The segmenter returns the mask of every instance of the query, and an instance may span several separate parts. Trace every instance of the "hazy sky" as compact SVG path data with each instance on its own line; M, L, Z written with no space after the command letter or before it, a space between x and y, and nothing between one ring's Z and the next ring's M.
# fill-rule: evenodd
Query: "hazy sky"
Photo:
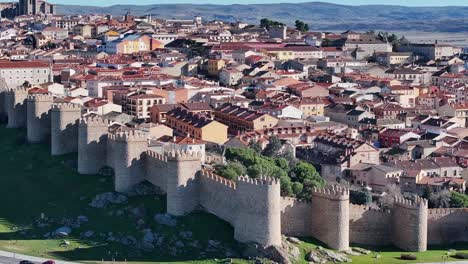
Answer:
M291 3L298 2L311 2L313 1L301 0L49 0L50 2L55 3L85 5L93 5L106 6L118 4L137 4L141 5L152 4L185 3L193 3L199 4L203 3L220 4L240 4L259 3L257 4L266 3L276 3L287 2ZM445 1L437 0L323 0L323 2L328 2L340 4L355 5L380 4L414 6L468 6L468 0L443 0ZM0 0L1 2L6 0Z

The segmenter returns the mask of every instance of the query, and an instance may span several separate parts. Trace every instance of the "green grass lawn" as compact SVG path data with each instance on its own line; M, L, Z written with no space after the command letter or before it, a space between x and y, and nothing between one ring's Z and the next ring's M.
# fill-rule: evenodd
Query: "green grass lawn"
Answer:
M153 218L155 214L165 212L165 196L131 197L126 204L113 205L106 209L91 208L88 204L96 194L112 191L112 179L97 175L79 175L75 170L76 154L53 157L49 155L49 146L45 144L30 145L25 142L25 130L17 129L7 129L1 125L0 130L0 164L1 168L0 181L0 249L50 258L64 259L80 261L96 261L116 259L121 261L162 262L176 262L183 263L187 261L200 260L194 263L214 263L217 258L225 258L225 249L228 248L238 252L238 245L233 238L233 230L230 225L207 213L196 212L184 217L178 218L176 227L163 226L155 222ZM130 235L141 240L143 235L142 228L137 228L136 218L128 210L137 207L144 208L143 213L137 220L144 220L143 227L152 229L166 238L161 247L147 251L107 241L106 237L101 237L97 234L112 232L118 236ZM45 239L43 235L65 225L62 220L76 219L80 214L88 217L89 221L74 229L66 240L71 243L68 247L60 247L61 239ZM169 250L175 241L171 241L181 231L189 231L193 233L191 241L198 241L198 245L185 247L177 256L170 255ZM50 226L40 228L33 223L42 216L53 220ZM206 250L209 240L219 241L223 248ZM84 239L79 234L91 230L96 234L90 238ZM122 216L111 216L109 212L124 211ZM202 250L206 255L201 255Z
M105 209L97 209L88 205L96 194L112 191L112 179L97 175L80 175L75 171L76 154L53 157L49 155L49 146L45 144L30 145L25 142L25 129L10 129L0 126L0 164L1 168L0 183L0 249L20 253L44 257L94 263L103 261L110 261L114 258L117 262L148 263L219 263L226 258L226 248L238 252L240 247L233 238L233 230L230 225L210 214L196 211L188 216L177 218L177 227L169 227L156 223L153 218L155 214L165 212L165 196L130 197L128 203L111 206ZM143 250L109 241L98 234L111 232L117 236L130 235L141 240L144 228L149 228L166 238L162 246L151 250ZM71 244L66 247L59 246L63 239L55 238L45 238L44 235L66 225L63 221L76 218L80 215L86 216L89 221L72 230L71 235L65 239ZM412 263L398 259L401 253L394 249L381 249L380 258L376 260L371 255L352 258L354 263ZM175 241L170 239L178 238L179 231L189 231L193 233L191 241L198 241L198 245L185 246L177 256L173 256L169 252ZM419 259L413 263L439 261L448 248L468 249L468 244L463 244L456 247L439 248L423 253L416 253ZM305 264L305 254L321 243L311 239L304 239L300 245L301 257L299 264ZM38 227L35 223L42 215L51 220L49 226ZM223 247L209 251L209 240L219 241ZM143 213L137 218L130 213L130 208L142 208ZM93 236L85 239L80 234L90 230L94 232ZM235 258L234 263L242 264L251 262ZM110 213L123 210L124 214L117 216Z

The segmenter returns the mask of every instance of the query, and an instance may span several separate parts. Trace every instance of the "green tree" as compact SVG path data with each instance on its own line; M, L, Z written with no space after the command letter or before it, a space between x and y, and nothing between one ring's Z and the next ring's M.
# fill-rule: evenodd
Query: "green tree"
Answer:
M322 47L330 47L332 44L331 40L327 38L323 38L325 39L322 39L321 44Z
M446 190L435 193L433 193L430 197L429 202L429 206L435 208L446 208L450 207L451 198L452 196L450 192Z
M296 29L302 32L306 32L309 31L309 25L300 20L296 20L295 23L295 25Z
M276 158L275 161L275 163L277 166L285 171L289 171L289 164L288 160L287 160L284 158Z
M302 192L304 187L303 184L302 184L298 182L293 182L292 185L292 190L293 194L297 195L301 193Z
M238 162L235 162L231 161L225 166L218 167L216 171L219 175L231 180L233 180L237 179L237 177L242 175L246 175L247 172L245 166Z
M450 203L451 207L456 208L468 208L468 195L459 193L457 192L452 192L451 195Z
M249 147L252 148L255 152L260 153L262 152L262 148L260 143L257 141L252 140L251 142L250 140Z
M264 18L260 20L260 27L264 28L268 30L270 27L275 26L285 26L285 24L278 21L268 20L270 19Z
M368 189L367 188L363 188L359 190L351 190L350 193L350 202L354 204L363 205L367 205L371 203L372 203L372 196Z
M280 140L277 136L271 136L269 140L269 142L263 152L263 155L270 157L276 156L281 148L282 148L282 144Z
M306 180L311 181L315 188L316 187L324 187L325 185L325 181L319 174L313 165L310 164L305 162L298 162L294 168L292 169L292 173L297 181L302 182Z

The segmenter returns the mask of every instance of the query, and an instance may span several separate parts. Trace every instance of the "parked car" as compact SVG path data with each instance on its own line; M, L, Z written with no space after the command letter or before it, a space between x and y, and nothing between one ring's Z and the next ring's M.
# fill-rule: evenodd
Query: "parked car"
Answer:
M34 263L28 260L22 260L18 263L21 264L34 264Z
M48 260L42 263L43 264L55 264L55 261L51 260Z

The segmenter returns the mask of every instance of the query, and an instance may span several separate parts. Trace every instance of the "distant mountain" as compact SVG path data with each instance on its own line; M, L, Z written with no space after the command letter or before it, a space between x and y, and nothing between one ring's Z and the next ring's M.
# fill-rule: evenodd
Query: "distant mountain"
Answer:
M456 32L468 32L468 7L449 6L445 7L410 7L387 5L371 5L355 6L339 5L321 2L304 3L255 4L245 5L236 4L230 5L196 4L115 5L107 7L58 5L58 14L84 14L95 13L117 15L122 15L128 11L135 15L150 15L161 18L191 18L198 14L206 20L220 20L232 22L238 20L258 24L261 18L275 19L293 26L296 19L302 20L308 23L312 30L344 30L348 29L357 30L393 30L406 31L410 30L421 31Z

